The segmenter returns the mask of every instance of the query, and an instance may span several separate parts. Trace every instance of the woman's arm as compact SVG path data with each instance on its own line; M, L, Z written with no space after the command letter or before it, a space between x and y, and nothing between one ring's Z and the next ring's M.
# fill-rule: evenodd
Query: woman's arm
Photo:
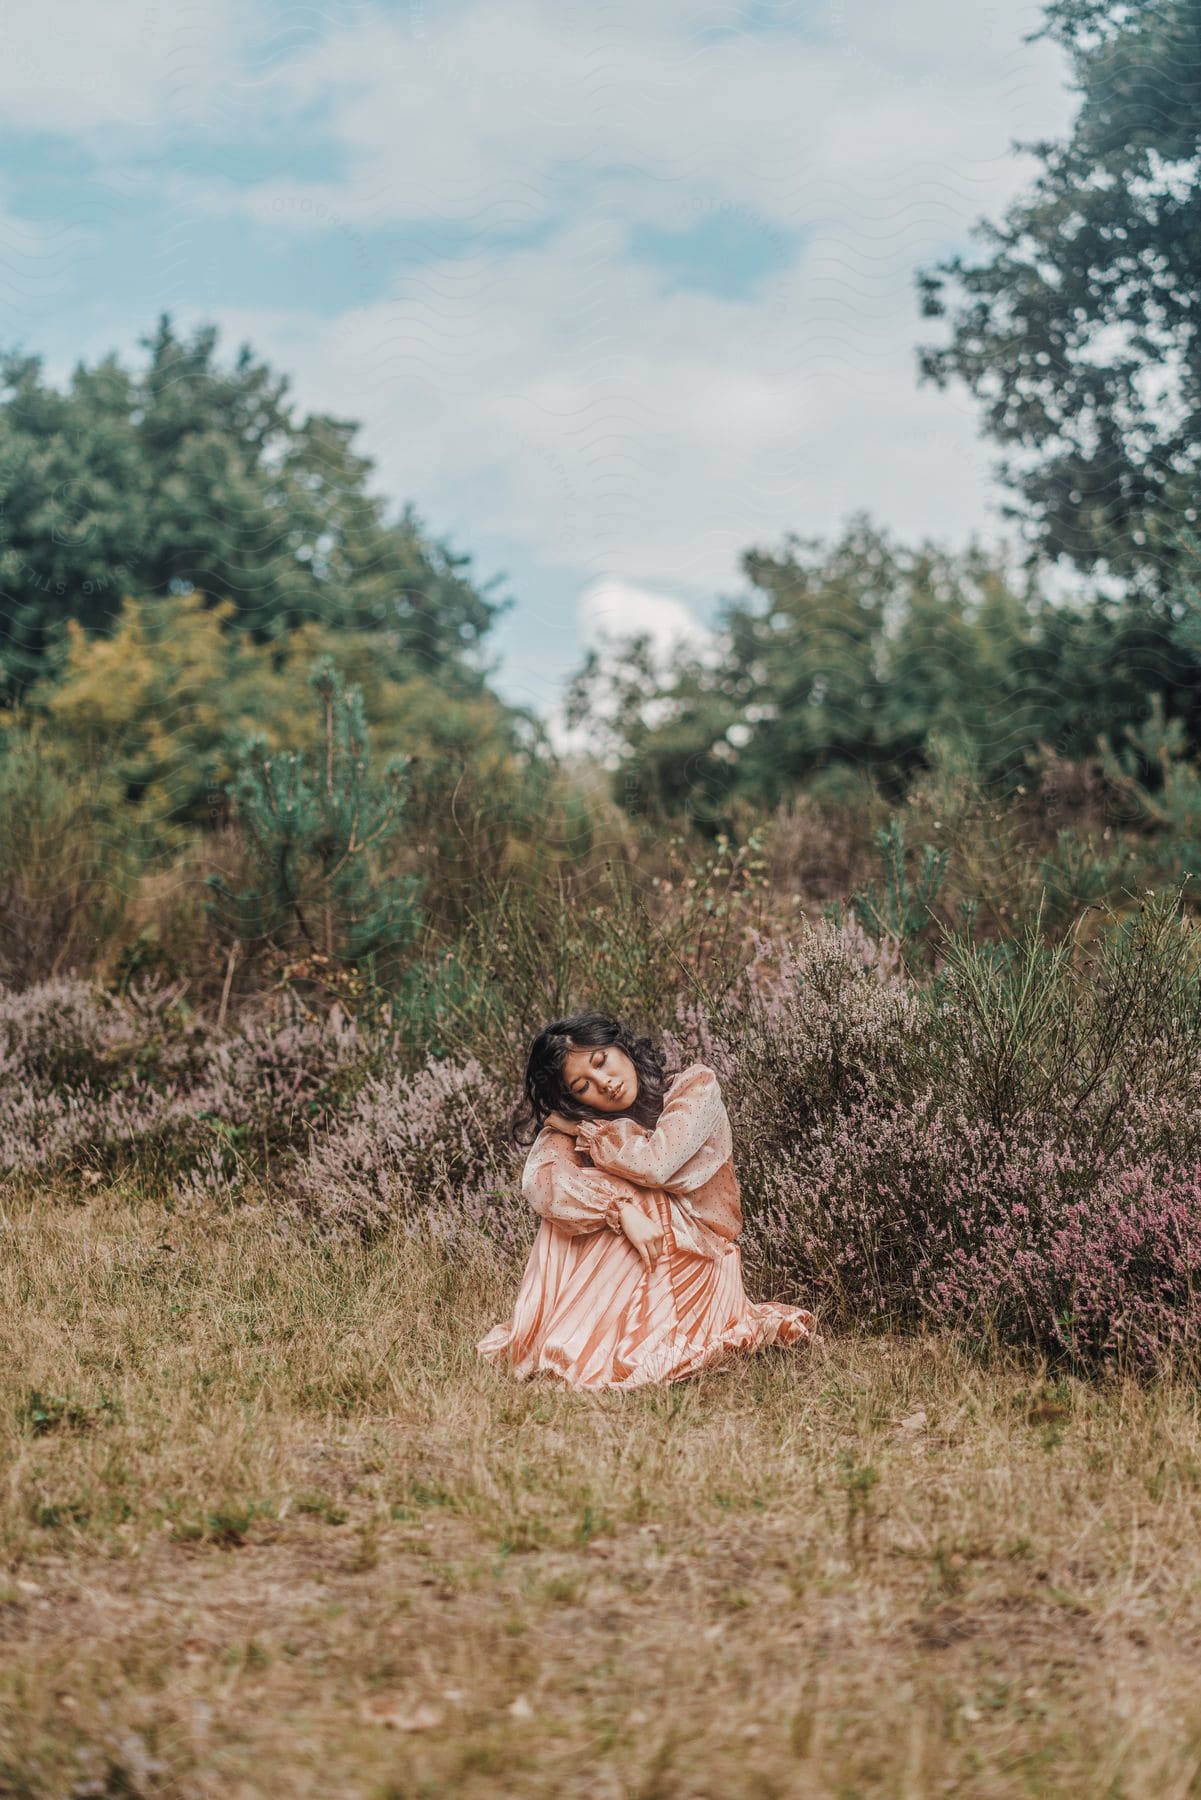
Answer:
M597 1168L647 1187L679 1186L685 1192L689 1182L674 1184L674 1179L719 1127L726 1115L717 1076L706 1064L690 1064L677 1080L654 1129L650 1131L628 1118L583 1120L577 1130L576 1145L586 1150ZM708 1180L711 1169L702 1178Z
M583 1164L569 1137L559 1131L543 1131L530 1150L522 1176L522 1194L537 1214L572 1235L607 1228L622 1235L621 1205L631 1201L646 1218L653 1218L646 1195L632 1182Z

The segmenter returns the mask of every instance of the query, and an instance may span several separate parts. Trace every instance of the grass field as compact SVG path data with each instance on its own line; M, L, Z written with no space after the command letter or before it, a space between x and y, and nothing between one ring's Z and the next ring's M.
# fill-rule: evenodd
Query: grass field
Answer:
M829 1340L822 1349L769 1351L672 1388L596 1397L516 1384L476 1361L473 1340L507 1309L518 1272L435 1240L393 1238L365 1250L281 1244L256 1215L173 1214L121 1191L97 1191L85 1206L56 1194L4 1200L0 1308L5 1483L0 1591L0 1793L25 1796L358 1797L530 1795L635 1797L1033 1795L1170 1798L1201 1794L1201 1434L1195 1390L1049 1381L1036 1363L981 1366L950 1340Z

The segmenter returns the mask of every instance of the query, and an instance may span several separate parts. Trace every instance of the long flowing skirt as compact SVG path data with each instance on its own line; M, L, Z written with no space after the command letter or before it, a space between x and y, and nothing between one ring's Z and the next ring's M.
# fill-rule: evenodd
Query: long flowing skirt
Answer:
M578 1389L620 1389L677 1380L726 1359L729 1352L811 1340L817 1333L813 1313L784 1303L749 1301L744 1288L740 1250L691 1218L688 1204L662 1190L651 1190L663 1229L663 1247L650 1273L625 1235L604 1228L572 1236L544 1218L531 1249L510 1321L496 1325L475 1345L479 1355L521 1379L545 1372Z

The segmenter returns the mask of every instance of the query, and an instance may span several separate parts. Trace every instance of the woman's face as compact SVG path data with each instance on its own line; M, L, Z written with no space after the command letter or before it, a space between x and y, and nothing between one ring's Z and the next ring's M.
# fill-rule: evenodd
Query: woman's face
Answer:
M633 1105L638 1093L638 1078L634 1063L617 1045L574 1047L566 1053L563 1068L564 1081L573 1099L598 1111L609 1113L623 1111Z

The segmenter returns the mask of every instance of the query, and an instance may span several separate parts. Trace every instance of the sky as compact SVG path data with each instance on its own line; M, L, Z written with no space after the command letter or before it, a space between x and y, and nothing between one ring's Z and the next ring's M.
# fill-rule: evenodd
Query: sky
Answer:
M229 355L244 341L291 377L298 405L359 420L378 486L514 600L490 640L499 692L541 714L566 746L556 708L588 645L640 628L662 644L705 640L721 600L745 592L741 554L780 546L787 532L833 540L860 509L904 543L930 538L953 548L1010 535L971 396L918 383L917 346L945 339L945 325L920 318L915 272L975 246L970 229L1028 187L1038 162L1016 144L1063 134L1076 107L1061 51L1022 40L1042 23L1041 7L1021 0L780 0L545 0L322 0L321 6L262 0L0 0L0 343L40 355L56 379L115 348L129 360L163 311L182 328L213 320Z

